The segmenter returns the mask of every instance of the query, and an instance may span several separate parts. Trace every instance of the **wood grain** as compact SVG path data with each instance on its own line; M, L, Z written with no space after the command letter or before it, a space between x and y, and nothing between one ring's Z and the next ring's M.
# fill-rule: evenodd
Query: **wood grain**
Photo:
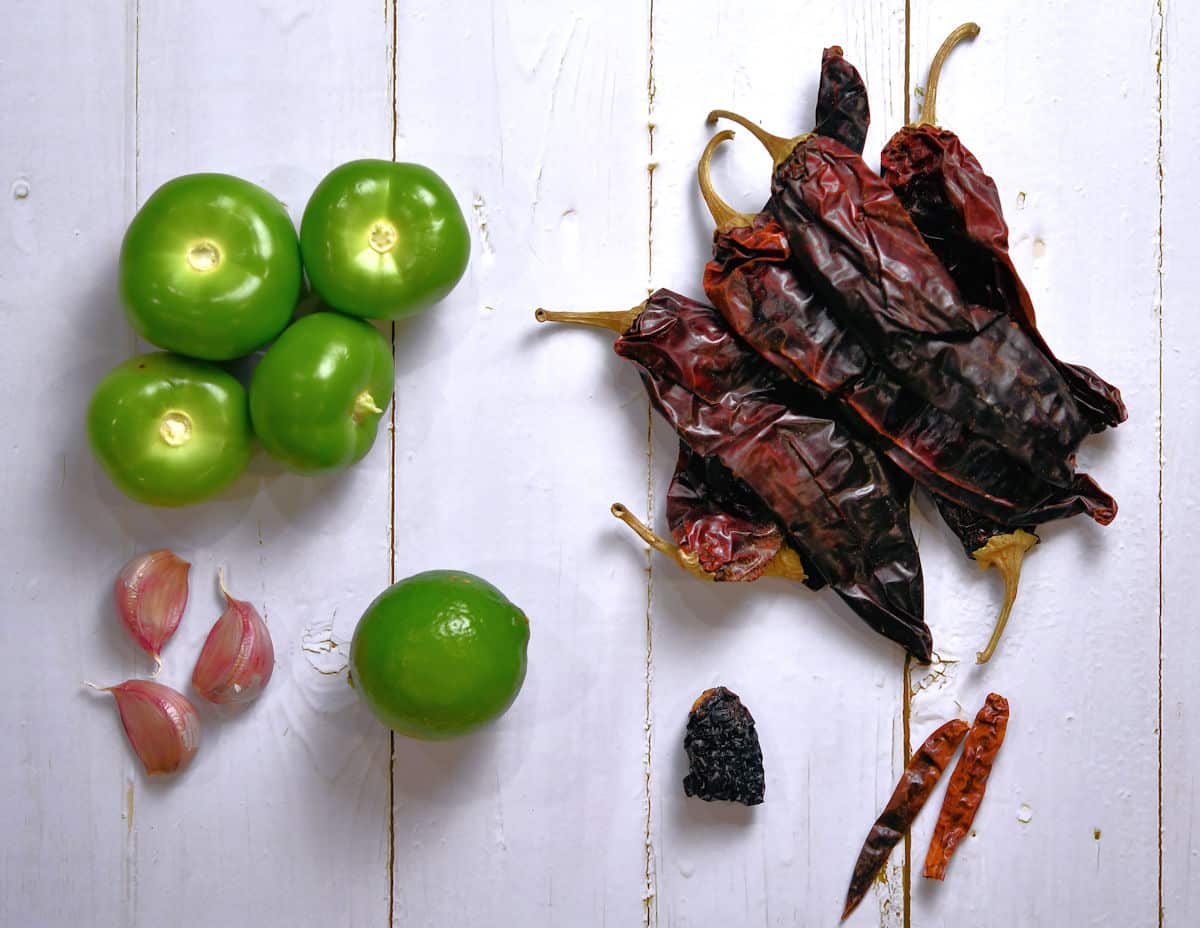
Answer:
M1128 8L1099 24L1081 3L1002 9L984 2L913 4L911 67L913 85L920 87L933 52L953 26L972 18L983 27L979 38L952 53L938 95L938 123L957 132L997 182L1008 219L1014 260L1032 294L1040 328L1062 358L1090 365L1122 388L1130 419L1115 432L1087 439L1079 455L1080 469L1092 473L1121 504L1116 522L1106 529L1078 518L1043 528L1042 542L1026 559L1019 597L1005 636L989 665L975 665L974 655L987 639L999 599L999 579L976 569L938 524L921 532L931 627L945 666L912 672L912 742L953 714L972 718L989 690L1008 696L1013 717L972 836L956 853L944 885L918 876L936 816L922 816L913 832L912 927L972 924L1039 924L1052 912L1058 924L1150 925L1157 918L1157 487L1156 419L1158 402L1156 88L1154 10Z
M674 926L834 924L840 911L855 857L903 762L901 716L903 652L868 629L829 590L816 594L782 581L701 586L665 560L652 561L653 681L652 810L657 924ZM713 107L734 108L778 135L794 135L812 128L822 48L838 43L861 70L871 95L872 129L868 145L875 164L882 140L903 122L903 3L850 3L837 13L818 3L740 6L735 14L725 4L654 0L654 203L652 283L702 298L701 270L711 251L712 222L696 189L695 164L711 132L704 119ZM701 690L723 684L739 694L757 721L767 778L765 803L751 810L684 798L681 781L687 769L682 740L688 709ZM738 209L757 211L768 197L770 161L748 132L740 131L717 157L713 175L723 196ZM901 849L893 855L882 882L847 924L902 924ZM656 420L652 455L653 525L666 534L663 502L679 446L668 427Z
M397 738L395 769L395 918L397 924L639 924L643 915L646 559L607 511L615 498L634 504L646 497L646 401L636 375L612 353L612 333L534 323L535 306L580 310L625 308L645 298L645 10L640 2L597 7L579 3L456 5L420 0L398 6L396 157L436 165L458 195L473 228L471 267L462 283L440 307L397 329L396 574L400 578L430 567L458 567L480 574L506 591L530 618L529 674L517 703L495 726L453 744L428 745Z
M1192 870L1200 736L1191 670L1198 503L1188 465L1197 445L1193 155L1200 116L1200 78L1186 47L1200 13L1172 0L1148 0L1099 17L1079 0L1011 8L975 1L852 0L849 4L584 3L285 2L39 4L11 0L0 46L0 302L6 532L0 632L9 686L0 713L9 748L0 767L0 923L37 925L284 924L512 925L834 925L855 855L904 762L904 750L950 716L972 717L989 689L1009 697L1013 723L971 837L956 855L944 886L918 875L935 814L918 820L909 874L902 847L850 924L916 928L963 925L1194 925L1200 902ZM821 47L838 42L868 80L873 116L868 161L904 119L907 80L921 86L932 51L951 27L972 16L984 33L950 58L939 98L940 122L959 132L1000 186L1016 256L1050 344L1122 386L1131 421L1087 443L1079 458L1122 505L1109 529L1076 520L1047 528L1029 558L1010 629L989 666L973 665L999 604L999 582L971 564L923 501L914 514L926 574L928 615L942 663L905 675L898 649L864 629L834 598L775 582L702 587L645 550L606 510L618 499L659 528L676 443L650 416L640 383L603 333L535 325L533 308L624 309L660 285L697 296L712 229L693 182L709 108L729 106L783 134L810 126ZM319 177L345 159L392 156L433 165L457 192L472 229L472 267L454 295L431 313L396 327L396 426L351 473L318 481L287 476L262 456L224 499L179 513L148 510L120 497L95 465L81 434L91 384L138 349L116 301L116 258L126 222L158 183L191 170L229 171L283 198L296 220ZM390 738L345 686L344 660L356 617L390 579L437 566L470 569L502 587L531 617L530 675L511 713L479 735L446 745ZM112 576L134 551L167 544L194 561L192 604L165 656L164 681L182 687L218 606L214 572L262 609L276 642L276 674L261 703L236 716L204 710L205 740L194 767L176 782L147 782L107 700L83 693L79 681L116 682L152 669L120 632L107 599ZM758 721L768 779L766 803L752 811L684 800L682 733L691 699L715 683L738 691ZM757 209L767 194L767 159L741 130L713 165L718 188L739 209Z

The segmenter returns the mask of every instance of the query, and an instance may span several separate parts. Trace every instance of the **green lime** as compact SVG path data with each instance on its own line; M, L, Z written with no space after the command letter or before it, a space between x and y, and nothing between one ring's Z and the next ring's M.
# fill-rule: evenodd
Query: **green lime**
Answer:
M350 668L352 683L380 721L401 734L426 740L448 739L471 731L504 713L516 698L526 674L529 627L527 617L496 588L477 576L461 571L440 570L421 573L395 583L376 598L358 622L351 645Z

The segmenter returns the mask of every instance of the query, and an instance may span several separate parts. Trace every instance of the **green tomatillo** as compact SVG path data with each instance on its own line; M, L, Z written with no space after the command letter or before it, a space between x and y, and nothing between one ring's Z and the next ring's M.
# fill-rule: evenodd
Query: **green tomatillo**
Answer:
M108 373L95 390L86 415L90 446L115 485L134 500L157 506L183 506L206 499L228 486L243 472L251 456L253 442L245 390L237 380L216 365L162 352L133 357Z
M449 294L466 270L470 247L468 228L452 191L436 173L422 165L378 160L358 160L341 165L324 178L314 191L303 214L300 237L303 259L312 287L332 308L364 318L397 319L413 315Z
M233 176L209 173L180 176L155 190L129 225L122 245L119 270L120 290L128 319L141 336L157 346L190 356L211 360L226 360L249 354L277 336L289 322L302 288L302 271L296 231L283 205L264 189Z
M394 368L389 342L369 323L326 311L303 317L289 327L268 350L251 376L250 407L253 429L267 451L301 474L339 470L361 459L374 444L380 419L392 396Z

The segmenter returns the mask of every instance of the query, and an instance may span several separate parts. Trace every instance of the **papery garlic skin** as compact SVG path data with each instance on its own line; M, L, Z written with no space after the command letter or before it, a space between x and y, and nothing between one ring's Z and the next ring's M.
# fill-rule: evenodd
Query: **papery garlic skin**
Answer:
M173 773L186 767L198 749L201 732L200 722L195 706L181 693L158 682L143 680L130 680L104 690L114 696L129 743L150 775Z
M273 644L265 623L252 604L232 597L222 586L222 592L226 600L226 609L211 629L196 664L191 685L203 699L219 704L240 704L249 702L258 697L272 675L274 660Z
M139 554L123 566L114 584L114 599L122 624L138 646L159 663L162 649L177 629L187 603L189 563L165 548Z

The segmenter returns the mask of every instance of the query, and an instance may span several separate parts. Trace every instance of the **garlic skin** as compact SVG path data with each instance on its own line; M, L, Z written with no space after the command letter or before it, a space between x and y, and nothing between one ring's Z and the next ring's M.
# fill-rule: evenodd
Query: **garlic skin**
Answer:
M114 600L123 625L136 644L161 666L161 650L177 629L187 603L189 563L165 548L139 554L123 566L114 584Z
M201 734L200 721L195 707L182 693L153 681L130 679L119 685L101 689L114 696L129 743L143 764L148 775L173 773L186 767L197 751Z
M274 660L273 644L268 629L254 606L231 596L222 584L221 591L226 601L226 609L211 629L197 661L192 678L192 686L201 697L216 704L244 704L258 697L272 675Z

